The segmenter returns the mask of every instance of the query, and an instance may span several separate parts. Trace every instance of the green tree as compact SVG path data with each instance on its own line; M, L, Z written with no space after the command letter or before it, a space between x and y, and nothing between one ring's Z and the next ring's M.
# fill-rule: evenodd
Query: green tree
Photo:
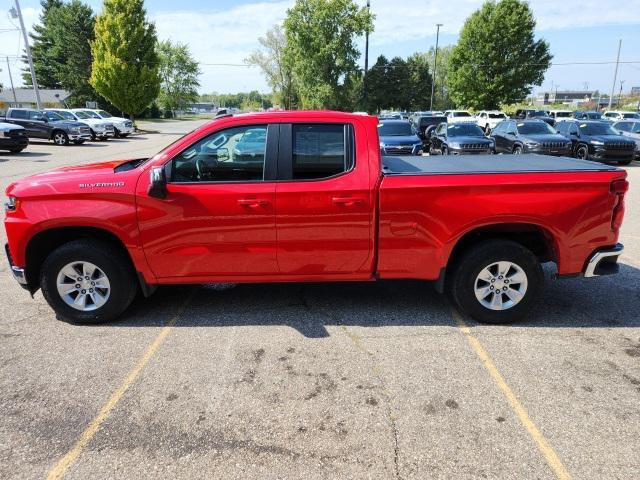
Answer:
M280 25L274 25L270 30L266 32L265 36L258 39L261 48L253 51L245 61L247 64L256 65L261 69L274 93L276 102L283 106L287 110L292 109L293 105L297 102L297 95L295 91L293 80L293 73L291 67L285 63L284 54L286 43L286 38Z
M90 83L94 88L117 108L133 117L144 110L158 96L160 83L158 71L159 61L155 47L157 42L155 26L147 21L143 0L105 0L103 11L96 20L95 29L95 40L91 44L94 58Z
M409 86L407 94L409 106L408 110L418 111L423 110L428 110L430 105L431 92L431 88L433 80L430 65L426 56L420 53L415 53L408 58L406 62L408 69L408 84Z
M198 97L197 89L200 85L199 80L200 71L198 63L191 56L187 45L179 43L174 44L169 40L158 42L157 49L159 60L159 74L161 79L159 101L162 107L176 115L176 111L184 108L187 103L196 101Z
M464 106L476 109L487 109L498 108L500 104L515 103L524 99L531 91L533 85L541 85L552 58L548 43L543 40L535 40L534 33L536 22L527 2L520 0L499 0L498 2L488 1L467 19L461 32L459 41L451 54L448 84L451 96L458 106Z
M353 87L360 72L357 63L360 53L355 43L356 38L373 29L372 16L366 8L361 8L352 0L296 0L294 6L288 10L284 24L286 43L284 54L285 64L291 68L296 88L300 96L300 103L303 108L314 108L349 109L353 108Z
M31 41L31 51L37 80L40 87L55 89L62 87L57 77L57 73L60 65L64 61L61 50L56 47L56 43L54 37L55 28L54 27L57 18L57 10L63 6L62 0L41 0L42 10L40 16L39 23L33 26L33 32L30 33ZM23 71L22 77L25 85L32 86L32 79L28 65ZM23 60L27 63L26 56Z

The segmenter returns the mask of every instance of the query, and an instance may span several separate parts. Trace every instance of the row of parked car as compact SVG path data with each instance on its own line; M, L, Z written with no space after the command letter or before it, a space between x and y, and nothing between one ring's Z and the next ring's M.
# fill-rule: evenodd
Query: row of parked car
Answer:
M4 117L0 117L0 149L18 153L25 149L29 144L29 139L43 139L53 141L56 145L65 146L72 143L78 145L82 144L88 141L105 141L112 137L119 138L125 137L135 132L135 128L132 121L128 119L114 116L104 110L96 109L68 109L54 108L41 110L24 108L9 108Z
M501 112L487 111L481 112L475 117L464 111L434 112L420 112L409 120L381 118L379 127L380 147L383 155L420 155L427 152L432 155L453 155L507 153L512 154L533 153L560 156L573 156L577 158L618 163L623 165L628 164L635 158L640 158L640 116L632 112L605 112L606 118L614 120L605 122L604 118L590 119L591 112L570 112L571 116L564 115L565 111L517 111L513 119Z

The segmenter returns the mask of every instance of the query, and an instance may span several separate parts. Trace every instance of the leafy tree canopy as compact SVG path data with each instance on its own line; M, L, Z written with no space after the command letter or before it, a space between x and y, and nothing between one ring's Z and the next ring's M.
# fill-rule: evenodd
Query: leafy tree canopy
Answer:
M158 42L157 50L159 58L159 73L161 81L159 101L163 108L170 111L175 115L175 111L184 107L187 103L196 101L198 97L197 89L200 85L198 78L200 74L198 63L191 56L187 45L179 43L174 44L169 40Z
M534 33L536 22L527 2L522 0L499 0L498 2L488 1L467 19L461 32L459 41L453 50L450 61L450 69L447 80L451 97L457 105L478 109L498 108L500 104L515 103L524 99L531 91L532 85L541 85L552 58L547 41L535 40Z

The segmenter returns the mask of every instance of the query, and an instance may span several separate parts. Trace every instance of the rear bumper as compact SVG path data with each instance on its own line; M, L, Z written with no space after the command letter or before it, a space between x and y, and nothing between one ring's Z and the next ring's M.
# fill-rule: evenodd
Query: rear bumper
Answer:
M24 148L28 146L29 142L28 136L24 135L25 136L7 137L0 137L0 149L5 149Z
M618 258L624 250L623 244L617 244L615 247L599 250L590 256L584 271L584 277L588 278L615 274L619 272Z
M28 283L26 277L25 272L23 268L17 267L13 264L13 261L10 253L8 244L5 244L5 251L10 268L14 278L23 288L28 289Z

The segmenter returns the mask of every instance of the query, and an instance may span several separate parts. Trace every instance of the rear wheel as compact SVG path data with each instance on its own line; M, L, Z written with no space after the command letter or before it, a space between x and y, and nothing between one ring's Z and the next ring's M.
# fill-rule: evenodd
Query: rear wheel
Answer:
M444 155L449 155L449 151L447 147L445 146L444 145L441 149L441 154Z
M120 133L120 137L123 138L125 138L130 134L126 133Z
M22 147L20 148L13 148L9 150L12 153L16 154L21 152L27 147Z
M448 285L450 295L459 310L481 322L497 324L514 322L522 318L531 310L539 296L543 282L543 275L540 263L530 250L515 242L504 240L491 240L482 243L468 250L453 267L451 279Z
M58 130L59 131L54 131L53 136L52 134L52 139L55 144L61 146L65 146L69 144L69 139L66 133Z
M109 244L98 240L82 239L64 244L49 255L43 264L40 277L40 285L45 299L61 319L80 324L94 324L113 320L123 313L133 300L137 292L137 282L129 260L119 251Z

